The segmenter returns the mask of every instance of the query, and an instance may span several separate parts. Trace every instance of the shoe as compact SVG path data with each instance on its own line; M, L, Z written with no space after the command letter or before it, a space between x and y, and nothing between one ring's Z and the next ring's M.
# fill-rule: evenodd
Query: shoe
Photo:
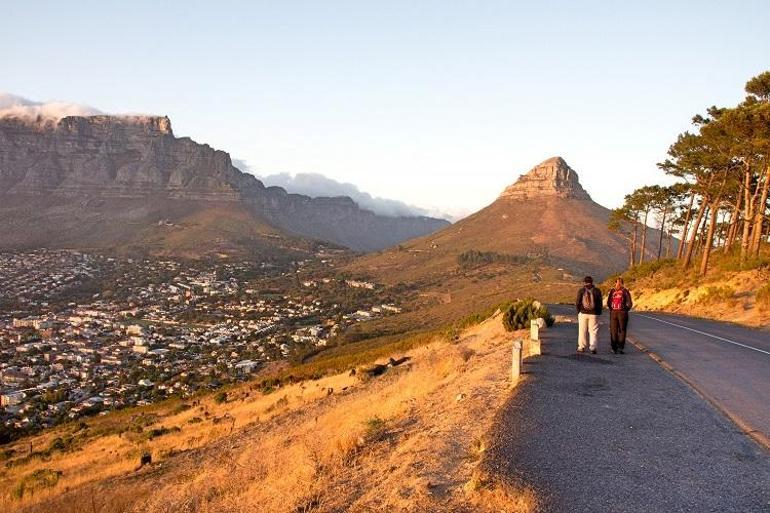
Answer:
M620 351L619 349L619 353L622 354L626 354L623 352L625 351L621 349Z
M578 348L577 351L579 353L584 353L585 351L585 349L583 348Z
M617 349L613 349L613 353L616 354L618 354L618 350Z
M591 350L591 354L597 354L597 350L593 349Z

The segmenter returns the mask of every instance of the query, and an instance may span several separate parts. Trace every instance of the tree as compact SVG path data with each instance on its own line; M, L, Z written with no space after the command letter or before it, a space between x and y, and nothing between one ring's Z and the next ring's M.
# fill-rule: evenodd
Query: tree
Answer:
M661 187L657 185L652 185L639 188L626 197L626 206L631 213L635 212L639 214L638 218L642 229L638 263L643 264L647 246L648 223L650 215L656 207L658 199L662 196Z
M611 210L608 222L608 230L619 234L629 242L629 268L634 267L637 241L638 225L637 217L636 213L632 212L628 206L624 205L625 206Z

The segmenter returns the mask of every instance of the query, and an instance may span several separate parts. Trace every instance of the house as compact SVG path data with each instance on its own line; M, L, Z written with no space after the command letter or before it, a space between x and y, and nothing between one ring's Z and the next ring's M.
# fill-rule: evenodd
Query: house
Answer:
M10 391L12 392L7 392L0 395L0 406L6 407L11 406L15 406L21 404L26 397L25 393L21 391Z

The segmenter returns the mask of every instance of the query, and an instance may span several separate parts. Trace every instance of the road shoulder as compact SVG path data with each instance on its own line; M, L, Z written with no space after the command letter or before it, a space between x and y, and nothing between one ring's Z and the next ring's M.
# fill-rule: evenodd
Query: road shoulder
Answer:
M767 512L770 508L770 461L765 452L690 388L636 348L627 346L626 355L616 356L610 353L606 339L596 356L575 354L575 326L565 322L549 331L543 343L544 356L525 362L527 378L501 411L497 418L485 464L486 470L515 487L534 489L538 497L539 511L577 512L722 511Z

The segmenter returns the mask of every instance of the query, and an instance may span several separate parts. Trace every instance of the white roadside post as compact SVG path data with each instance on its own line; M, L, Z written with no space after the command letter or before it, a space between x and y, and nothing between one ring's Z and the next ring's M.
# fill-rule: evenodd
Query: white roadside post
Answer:
M541 344L539 334L540 324L539 319L531 319L530 340L530 348L529 355L541 355Z
M512 360L511 375L512 385L516 385L520 376L522 367L522 341L517 339L513 341L512 356Z

